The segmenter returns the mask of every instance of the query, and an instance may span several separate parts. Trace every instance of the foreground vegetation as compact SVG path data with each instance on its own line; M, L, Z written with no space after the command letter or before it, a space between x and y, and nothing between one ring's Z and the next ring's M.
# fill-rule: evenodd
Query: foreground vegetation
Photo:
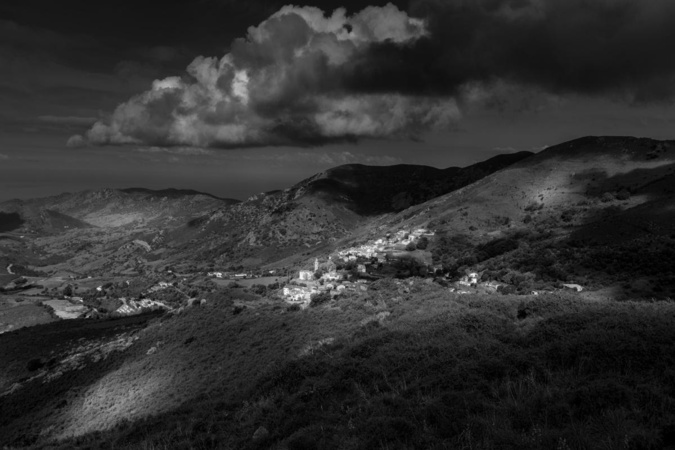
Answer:
M182 400L157 415L107 422L96 431L50 443L37 438L32 442L43 448L277 448L300 449L323 448L462 448L466 449L541 448L573 449L666 448L675 444L675 303L606 302L585 300L569 293L535 297L454 295L418 278L411 283L386 280L374 284L368 293L345 297L301 311L269 306L218 304L193 309L182 315L154 320L124 357L107 366L123 367L146 357L135 373L127 372L126 389L143 389L136 381L150 378L171 363L180 382L166 388ZM5 444L20 444L25 437L7 431L31 430L4 423ZM155 354L147 357L144 346L161 338L165 341ZM79 402L73 399L65 410L75 415ZM161 401L167 394L157 390L152 397Z

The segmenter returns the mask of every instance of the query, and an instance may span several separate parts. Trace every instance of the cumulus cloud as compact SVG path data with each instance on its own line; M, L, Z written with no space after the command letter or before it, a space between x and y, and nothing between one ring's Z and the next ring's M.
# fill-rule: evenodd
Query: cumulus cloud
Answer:
M383 7L368 7L350 17L343 8L328 15L316 7L285 6L258 26L249 28L247 36L232 43L230 52L221 58L197 57L187 68L187 75L155 80L151 89L118 106L109 119L97 122L82 136L72 136L68 145L99 144L139 144L155 146L214 147L238 147L276 145L313 145L365 137L415 136L425 129L446 126L460 116L455 99L395 92L357 92L346 86L352 67L349 62L357 59L373 45L383 43L399 47L409 46L428 35L424 19L410 17L393 5L389 4Z
M417 137L426 130L451 126L474 108L492 108L508 114L554 107L570 95L611 97L632 103L673 100L675 90L675 2L667 0L413 0L406 13L390 3L383 7L370 6L350 16L344 8L328 14L315 7L285 6L257 26L249 28L246 37L234 41L224 57L197 57L187 68L187 74L155 81L149 90L120 105L108 119L97 122L83 136L71 138L72 144L137 144L155 146L211 147L241 147L275 145L313 145L363 138Z

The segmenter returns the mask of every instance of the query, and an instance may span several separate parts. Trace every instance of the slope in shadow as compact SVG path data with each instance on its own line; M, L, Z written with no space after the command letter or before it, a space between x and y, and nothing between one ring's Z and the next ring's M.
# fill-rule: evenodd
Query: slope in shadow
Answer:
M19 214L15 212L11 213L0 212L0 232L7 232L15 230L19 228L23 225L24 221Z

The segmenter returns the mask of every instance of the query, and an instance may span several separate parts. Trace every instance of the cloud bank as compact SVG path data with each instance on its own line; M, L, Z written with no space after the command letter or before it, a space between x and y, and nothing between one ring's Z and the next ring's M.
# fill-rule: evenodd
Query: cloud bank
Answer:
M568 94L617 98L632 102L671 101L675 91L675 1L660 0L413 0L407 13L392 5L366 8L350 16L341 8L328 15L316 7L286 6L233 42L229 53L221 58L198 57L188 66L186 75L154 81L151 89L120 105L107 120L95 123L85 135L71 137L70 145L103 144L130 144L227 148L274 145L318 145L334 141L374 138L416 137L425 130L447 127L460 119L461 111L478 102L484 107L514 109L536 107L541 103L532 97L555 99Z
M144 144L156 146L235 147L273 145L315 145L333 141L352 140L362 137L412 136L425 129L445 126L459 115L454 99L394 92L353 92L345 86L351 61L360 57L374 44L385 43L403 48L428 35L424 20L413 18L390 4L383 7L368 7L349 17L342 8L327 16L319 8L286 6L256 27L249 28L247 36L234 42L229 53L221 58L198 57L188 67L186 76L155 80L151 89L120 105L108 120L96 122L84 136L73 136L70 145L95 144Z

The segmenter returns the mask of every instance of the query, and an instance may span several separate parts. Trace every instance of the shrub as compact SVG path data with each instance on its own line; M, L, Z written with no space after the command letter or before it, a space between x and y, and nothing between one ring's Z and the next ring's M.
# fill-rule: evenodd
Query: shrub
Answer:
M535 201L525 207L524 210L529 212L543 209L543 203L539 203Z
M407 244L406 249L408 251L413 251L417 248L415 244L416 243L410 242L412 243Z
M624 201L629 199L631 195L629 191L628 190L624 188L617 192L616 197L617 201L618 200Z
M257 295L264 296L267 294L267 288L265 285L259 284L255 284L251 286L250 291L255 294Z
M315 307L322 304L330 301L331 297L329 293L327 292L320 292L322 293L317 293L312 295L310 299L310 305L311 307Z
M421 250L425 250L428 246L428 244L429 242L427 237L421 237L418 241L416 245L416 248Z
M564 211L561 216L561 220L566 223L568 223L572 221L575 215L575 211L570 209Z
M37 370L43 367L44 366L44 362L40 359L39 358L35 358L30 360L29 360L26 367L28 371L32 372Z

